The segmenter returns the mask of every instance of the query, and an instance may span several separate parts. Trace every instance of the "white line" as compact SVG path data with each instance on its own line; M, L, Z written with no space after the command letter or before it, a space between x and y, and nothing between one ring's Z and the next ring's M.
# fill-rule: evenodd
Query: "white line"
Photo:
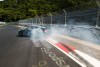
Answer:
M76 53L82 57L92 65L95 67L100 67L100 61L84 53L78 50L74 50ZM53 46L57 48L61 51L68 56L69 55L70 58L72 57L72 59L74 58L72 56L70 57L70 55L68 54L62 50L58 47L54 45L56 44L54 43L58 43L58 42L50 38L48 38L50 39L45 41L47 41L53 45ZM76 60L76 59L75 58L75 60Z
M81 44L94 48L98 50L100 50L100 45L99 44L95 44L81 40L68 36L61 35L59 34L54 34L56 35L64 38L70 40L74 42L78 42L77 43Z
M45 40L51 44L62 52L73 60L77 63L83 67L87 67L87 66L77 60L71 56L67 53L63 51L63 50L56 46L55 45L56 42L58 42L52 39L47 39ZM54 43L53 44L53 42L54 42Z
M100 67L100 61L99 61L92 57L78 50L75 50L76 54L77 53L86 60L95 67Z

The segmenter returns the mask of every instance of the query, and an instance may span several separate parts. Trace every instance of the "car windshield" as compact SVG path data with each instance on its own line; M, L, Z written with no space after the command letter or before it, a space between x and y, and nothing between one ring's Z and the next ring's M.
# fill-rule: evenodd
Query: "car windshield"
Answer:
M0 0L0 67L100 67L100 0Z

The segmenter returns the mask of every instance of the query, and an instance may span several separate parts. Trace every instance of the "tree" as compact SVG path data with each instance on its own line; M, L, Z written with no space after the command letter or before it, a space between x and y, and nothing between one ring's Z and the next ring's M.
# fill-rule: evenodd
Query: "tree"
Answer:
M67 9L67 11L71 11L69 12L74 11L83 10L96 7L96 2L95 4L94 0L4 0L4 2L0 2L0 22L1 20L4 21L9 21L7 22L12 21L17 21L19 20L28 18L33 17L37 15L48 14L46 13L52 12L59 11L57 10Z

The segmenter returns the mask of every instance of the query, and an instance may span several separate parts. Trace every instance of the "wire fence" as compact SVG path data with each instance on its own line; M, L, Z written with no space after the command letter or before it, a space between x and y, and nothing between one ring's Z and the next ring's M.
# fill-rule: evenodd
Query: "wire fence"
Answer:
M95 8L93 9L84 11L72 12L66 12L66 14L63 10L61 11L50 13L52 15L43 16L45 15L39 16L34 17L36 18L31 18L17 21L21 24L26 24L24 23L29 24L31 23L32 24L37 24L41 25L46 24L59 24L74 25L89 25L96 26L96 25L100 26L100 15L99 16L97 15L100 14L100 12L100 11L99 11L99 14L98 12L98 10L100 10L100 9L100 8ZM67 11L66 9L65 11ZM97 22L98 20L98 24Z

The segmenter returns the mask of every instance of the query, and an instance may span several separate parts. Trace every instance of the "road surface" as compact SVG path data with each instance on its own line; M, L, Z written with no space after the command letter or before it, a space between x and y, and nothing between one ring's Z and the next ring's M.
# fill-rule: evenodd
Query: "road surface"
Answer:
M1 27L0 28L0 67L81 67L80 65L75 62L63 53L57 49L47 42L46 41L32 40L30 38L22 37L17 37L18 29L17 27L13 26L3 26Z
M86 43L85 42L85 46L83 41L77 40L75 41L80 41L79 43L73 42L73 38L69 38L68 40L68 37L64 35L59 35L55 34L50 37L46 38L44 36L43 40L42 38L37 38L37 35L35 33L33 34L36 38L21 37L17 37L18 32L19 28L18 26L12 26L8 25L10 26L4 26L0 27L0 67L100 67L100 61L98 61L100 57L98 56L100 55L99 52L100 50L98 49L100 46L98 47L93 47L93 48ZM38 36L40 34L39 32ZM75 48L72 47L74 46ZM95 58L92 58L93 57Z

